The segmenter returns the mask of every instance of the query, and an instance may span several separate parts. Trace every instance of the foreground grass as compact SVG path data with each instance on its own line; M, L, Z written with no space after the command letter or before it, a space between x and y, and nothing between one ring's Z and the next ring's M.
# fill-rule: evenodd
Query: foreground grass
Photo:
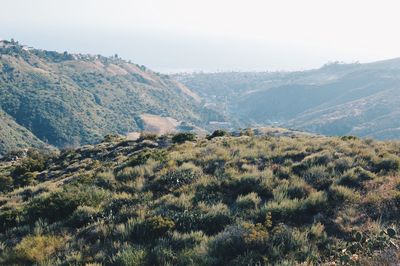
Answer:
M400 191L400 143L363 140L351 137L335 138L308 136L275 137L267 136L246 136L232 137L217 133L214 137L194 139L187 135L155 137L144 136L136 142L110 137L98 145L65 151L58 155L46 155L30 152L28 157L13 163L4 161L0 169L0 187L3 191L0 197L0 263L8 265L34 264L43 265L282 265L333 265L337 264L358 265L390 265L400 262L396 229L399 225Z

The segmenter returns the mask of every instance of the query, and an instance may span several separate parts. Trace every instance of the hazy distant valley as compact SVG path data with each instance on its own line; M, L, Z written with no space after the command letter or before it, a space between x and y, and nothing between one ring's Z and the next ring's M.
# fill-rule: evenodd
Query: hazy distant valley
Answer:
M205 99L207 106L213 106L224 114L239 121L243 127L266 125L276 125L329 135L352 135L382 139L398 139L400 135L400 74L400 58L368 64L343 64L335 63L326 65L319 69L300 72L237 72L181 74L173 76L178 80L193 90Z

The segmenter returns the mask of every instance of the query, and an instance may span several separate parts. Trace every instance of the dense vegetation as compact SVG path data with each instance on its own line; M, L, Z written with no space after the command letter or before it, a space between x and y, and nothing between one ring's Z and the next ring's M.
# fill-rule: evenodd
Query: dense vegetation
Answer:
M178 120L203 127L211 120L218 120L222 119L218 113L202 106L197 95L183 85L164 75L153 72L145 67L128 62L117 57L106 57L98 55L89 55L61 53L30 48L20 45L16 42L0 41L0 112L4 111L11 118L21 127L30 132L44 142L59 147L73 146L100 141L107 133L125 134L132 131L141 131L144 126L139 116L146 113L165 117L172 117ZM0 154L11 150L10 146L15 142L12 138L18 134L11 134L1 139L8 145L0 145ZM3 123L4 116L0 116L0 124Z
M0 171L1 194L0 201L0 264L79 265L213 265L289 265L302 264L388 265L399 263L397 228L400 220L400 143L365 140L354 137L282 136L253 136L251 129L235 137L219 131L207 138L199 138L187 133L169 136L144 135L136 141L128 141L115 136L108 136L101 144L63 151L59 154L43 154L31 151L25 158L14 161L2 161Z
M394 59L385 61L366 64L343 64L335 63L326 65L320 69L298 72L251 72L201 73L175 75L175 78L182 82L195 91L206 100L208 106L212 106L228 115L233 119L239 120L244 127L276 123L284 127L295 128L327 135L355 135L363 137L371 137L379 139L400 139L400 122L397 118L400 112L400 90L398 83L400 76L400 59Z
M48 146L40 140L29 131L25 128L17 124L12 117L11 117L0 110L0 157L3 151L8 151L22 150L24 149L31 148L44 149Z

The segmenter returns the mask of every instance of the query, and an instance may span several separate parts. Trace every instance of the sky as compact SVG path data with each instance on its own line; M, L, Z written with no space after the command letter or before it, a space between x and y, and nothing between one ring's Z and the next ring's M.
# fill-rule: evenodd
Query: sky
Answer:
M335 61L352 62L368 62L400 57L400 36L398 28L400 24L400 1L395 0L207 0L36 0L0 0L0 39L9 39L13 38L23 44L49 50L108 55L118 54L120 57L165 73L185 71L287 71L317 68L326 63Z

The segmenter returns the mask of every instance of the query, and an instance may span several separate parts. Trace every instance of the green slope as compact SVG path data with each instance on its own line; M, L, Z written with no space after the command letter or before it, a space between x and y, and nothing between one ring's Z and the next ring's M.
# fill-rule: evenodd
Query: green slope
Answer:
M115 133L124 134L131 131L139 131L141 127L137 120L140 115L146 113L172 117L180 121L185 121L200 126L206 125L209 120L219 116L216 112L203 108L197 95L181 84L164 75L158 74L142 66L136 65L115 57L109 58L101 56L61 53L35 49L29 49L16 43L2 41L0 45L0 107L22 125L28 129L39 138L59 147L94 142L109 133Z
M42 149L46 147L47 145L33 135L30 131L23 127L19 125L9 116L0 109L0 156L5 153L29 148L34 147L32 148Z

